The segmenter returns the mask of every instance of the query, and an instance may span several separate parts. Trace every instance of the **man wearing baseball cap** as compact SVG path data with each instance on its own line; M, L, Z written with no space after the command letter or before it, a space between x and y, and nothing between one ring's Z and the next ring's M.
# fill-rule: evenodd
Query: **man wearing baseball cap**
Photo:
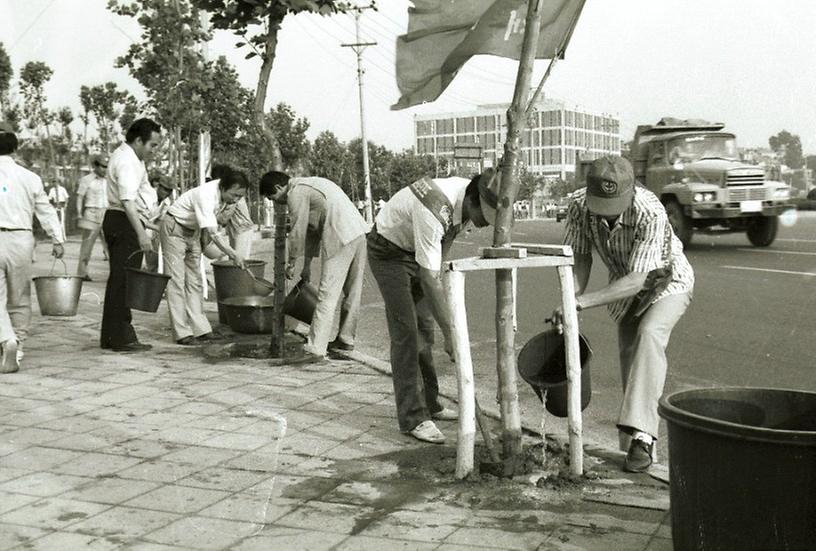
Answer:
M390 353L399 429L419 440L432 443L442 443L445 437L432 420L453 420L457 414L439 403L437 378L433 362L434 318L442 331L446 353L453 358L452 329L440 276L442 264L455 237L470 224L480 227L495 223L497 198L496 191L498 179L493 168L471 179L455 177L433 179L426 177L397 192L379 211L373 228L366 238L370 266L384 300L389 336L391 342Z
M694 281L693 271L683 252L683 245L672 230L664 207L654 193L636 185L631 164L621 157L605 156L593 161L587 176L587 187L574 193L567 215L564 244L572 247L575 255L575 274L578 311L606 305L612 318L618 325L619 352L624 396L617 424L627 453L624 470L631 472L644 472L651 466L658 429L657 403L663 391L667 368L666 350L672 330L684 313L691 299ZM590 277L593 249L609 270L609 284L597 291L585 292ZM560 325L562 314L558 308L552 318Z
M61 259L64 253L63 244L65 240L62 225L54 208L49 201L40 177L19 165L11 156L17 150L18 142L13 126L0 121L0 373L10 373L18 370L22 354L21 344L27 335L31 317L31 301L30 294L32 259L36 240L32 232L33 216L37 216L41 226L52 239L52 255Z
M88 271L88 266L94 245L101 231L102 223L108 205L107 196L107 158L101 155L93 155L91 162L92 171L80 179L77 191L77 211L80 215L76 225L83 230L77 270L77 275L82 276L85 281L91 281ZM103 249L105 244L103 239Z

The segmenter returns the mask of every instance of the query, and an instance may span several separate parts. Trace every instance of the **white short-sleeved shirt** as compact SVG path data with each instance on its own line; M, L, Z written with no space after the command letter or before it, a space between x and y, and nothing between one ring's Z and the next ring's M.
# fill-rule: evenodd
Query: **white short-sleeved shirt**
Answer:
M83 196L83 206L87 208L107 208L108 204L107 195L107 180L103 177L99 177L92 172L80 179L77 191L77 196Z
M16 163L12 157L7 155L0 155L0 228L15 230L31 230L35 214L43 228L54 241L61 243L65 241L63 227L55 209L50 203L39 176Z
M441 270L442 260L442 240L444 236L444 227L429 209L425 207L410 188L406 187L396 193L382 208L376 218L377 233L404 250L414 252L416 261L421 267L435 271ZM454 224L462 224L462 206L466 189L471 180L459 177L433 179L454 207Z
M124 209L122 201L136 201L140 194L152 189L149 182L147 172L143 161L139 159L130 145L123 143L111 155L108 164L108 194L108 209L123 211ZM140 214L146 214L144 205L136 204Z
M179 224L190 229L217 228L218 224L216 214L220 205L219 180L215 179L204 183L183 193L168 210L168 214L174 217Z
M69 197L67 190L61 185L57 184L51 188L48 192L48 197L52 202L59 203L64 203L68 201Z

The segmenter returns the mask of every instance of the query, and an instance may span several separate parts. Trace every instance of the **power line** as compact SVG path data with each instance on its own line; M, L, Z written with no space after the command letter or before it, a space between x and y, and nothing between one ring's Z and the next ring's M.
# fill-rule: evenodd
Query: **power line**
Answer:
M51 0L38 14L26 28L15 40L9 48L9 51L12 51L16 46L20 42L39 20L45 12L52 7L56 0Z

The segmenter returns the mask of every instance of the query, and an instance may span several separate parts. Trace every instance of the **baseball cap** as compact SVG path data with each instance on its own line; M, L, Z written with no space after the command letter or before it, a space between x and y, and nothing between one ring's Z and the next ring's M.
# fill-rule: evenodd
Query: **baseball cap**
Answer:
M107 158L103 155L99 154L95 155L93 155L91 159L91 164L93 165L97 165L97 164L103 167L107 166L108 160L107 162Z
M496 216L496 212L498 201L499 173L493 168L487 168L481 175L477 184L480 198L480 202L482 214L487 222L491 225L495 225Z
M0 133L10 133L14 134L15 132L13 126L9 123L5 121L0 121Z
M622 214L632 203L635 189L635 181L632 167L629 161L621 157L613 156L604 156L597 159L591 164L587 177L586 203L588 210L594 214L605 216L614 216Z

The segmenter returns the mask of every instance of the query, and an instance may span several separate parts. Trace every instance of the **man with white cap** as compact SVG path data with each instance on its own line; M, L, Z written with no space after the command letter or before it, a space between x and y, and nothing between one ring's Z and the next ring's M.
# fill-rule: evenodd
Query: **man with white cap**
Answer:
M85 281L91 281L88 273L88 266L94 245L101 231L102 224L108 204L107 197L107 181L105 177L107 170L107 159L100 155L95 155L91 162L92 172L80 179L77 191L77 211L80 215L76 225L83 230L77 270L77 275L82 276ZM105 244L103 240L103 249Z
M457 414L439 404L438 385L432 352L435 319L443 333L446 352L453 360L452 329L440 276L443 262L456 236L470 223L480 228L495 222L496 192L496 172L489 168L485 173L470 179L455 177L436 179L424 178L397 192L379 211L373 228L367 238L369 264L384 299L391 347L391 366L400 431L425 442L442 443L445 437L431 419L453 420Z
M630 440L623 470L642 473L651 466L659 421L656 404L663 391L667 369L666 349L672 331L690 304L694 281L693 271L683 252L683 245L672 230L664 207L653 193L635 183L631 164L621 157L605 156L593 161L587 176L587 187L575 193L567 214L564 244L572 246L575 255L576 305L579 310L606 305L611 316L618 325L619 352L624 395L617 425L623 436L622 441ZM609 284L595 292L585 292L591 272L593 248L609 270ZM552 316L557 325L563 320L561 310L557 309Z
M64 238L62 225L44 190L40 177L19 165L11 156L17 149L18 141L13 127L0 120L0 373L11 373L17 371L22 354L21 344L27 335L31 317L31 304L30 293L32 258L36 240L32 232L33 215L37 216L40 224L52 240L52 254L57 258L62 258Z

